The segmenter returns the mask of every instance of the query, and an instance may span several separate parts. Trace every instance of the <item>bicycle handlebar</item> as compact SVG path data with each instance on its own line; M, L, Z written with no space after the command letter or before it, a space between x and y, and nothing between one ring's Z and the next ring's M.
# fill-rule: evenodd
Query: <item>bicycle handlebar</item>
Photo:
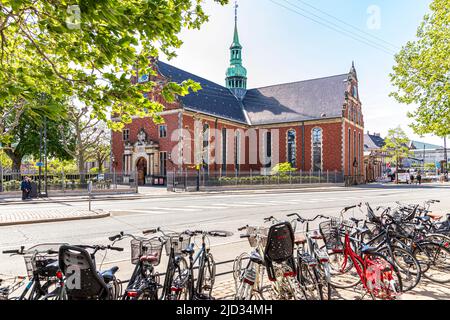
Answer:
M153 234L158 232L161 231L159 227L157 228L151 229L143 231L143 233L144 235L149 234Z

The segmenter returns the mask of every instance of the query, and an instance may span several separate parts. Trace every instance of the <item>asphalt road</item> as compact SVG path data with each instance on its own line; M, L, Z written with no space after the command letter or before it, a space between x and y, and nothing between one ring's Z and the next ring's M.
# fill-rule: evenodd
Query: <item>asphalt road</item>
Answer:
M187 229L226 230L236 232L232 237L226 238L211 239L212 251L217 262L232 259L242 252L250 250L248 243L239 238L237 228L243 225L262 225L264 217L273 216L284 219L288 213L297 212L309 218L317 213L336 216L343 207L367 201L374 207L381 205L391 205L398 201L409 203L420 203L428 199L440 199L442 203L436 204L433 208L439 212L450 212L450 188L446 187L421 188L414 186L397 188L345 189L334 189L318 192L299 191L284 193L269 191L261 193L219 194L190 194L161 198L154 198L131 200L99 201L93 202L93 208L113 211L112 217L95 220L74 221L0 227L0 250L18 248L22 245L28 247L37 243L109 244L108 237L121 231L138 234L143 230L160 226L167 230L181 231ZM129 245L126 240L116 245L125 247L125 252L109 252L105 260L105 267L116 263L121 268L120 277L127 278L131 272ZM51 204L27 204L0 206L0 214L17 210L76 208L86 208L88 203L78 202ZM25 270L22 258L0 255L0 274L24 274ZM349 216L363 216L358 209L348 212ZM220 267L219 271L229 269L229 265ZM160 269L165 269L163 261ZM100 256L96 262L102 261Z

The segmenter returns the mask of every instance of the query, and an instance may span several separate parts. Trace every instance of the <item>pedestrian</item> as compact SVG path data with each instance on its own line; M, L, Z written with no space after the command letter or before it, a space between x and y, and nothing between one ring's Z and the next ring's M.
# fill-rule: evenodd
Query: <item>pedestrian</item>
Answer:
M27 176L25 176L22 181L21 183L22 199L23 200L25 200L30 199L31 185L30 178Z
M410 180L411 186L414 182L414 175L412 172L410 175Z
M417 182L420 186L421 185L422 175L421 177L421 172L419 171L417 175Z

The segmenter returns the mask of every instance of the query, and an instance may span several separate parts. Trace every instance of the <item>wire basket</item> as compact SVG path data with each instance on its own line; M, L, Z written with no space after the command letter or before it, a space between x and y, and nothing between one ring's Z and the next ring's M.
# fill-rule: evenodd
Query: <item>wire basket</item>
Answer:
M332 218L332 219L319 223L319 230L322 236L326 246L327 250L343 250L343 243L342 238L346 233L351 231L354 226L353 222L346 220L342 220L338 218Z
M173 247L174 253L175 255L179 255L182 254L182 250L186 249L190 244L191 240L191 236L188 235L183 233L170 233L168 234L167 235L167 240L165 244L165 248L167 256L169 256L170 255L171 247Z
M0 288L0 301L4 300L8 300L9 293L9 289L7 288Z
M56 278L56 273L54 268L44 268L50 265L58 262L59 248L62 244L41 244L30 248L25 252L24 256L24 260L27 271L28 278L31 280L36 272L40 280L48 280L51 278Z
M266 248L267 243L267 237L269 232L269 228L265 227L258 227L250 226L248 227L247 228L247 232L249 236L248 240L251 247L254 248L258 246L258 235L261 245Z
M158 259L151 263L154 267L160 264L163 244L157 239L145 239L140 240L136 239L132 239L130 243L131 247L131 263L135 265L139 263L141 256L153 256Z

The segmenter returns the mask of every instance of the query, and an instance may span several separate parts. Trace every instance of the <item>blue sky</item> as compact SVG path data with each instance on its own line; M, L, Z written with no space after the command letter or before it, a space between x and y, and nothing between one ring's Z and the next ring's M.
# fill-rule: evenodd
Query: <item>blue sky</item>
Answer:
M401 105L387 95L394 89L390 86L389 77L394 61L393 55L383 51L397 52L407 41L415 38L417 28L429 9L430 0L253 0L239 0L238 18L240 40L243 47L243 62L248 71L248 83L250 88L315 78L348 72L354 59L360 83L360 92L365 118L365 130L385 135L389 129L401 125L411 138L441 144L441 139L430 136L422 138L413 134L408 125L411 121L405 114L414 107ZM234 20L234 0L228 6L220 6L208 0L204 2L206 11L210 16L210 21L202 26L201 30L185 30L180 34L184 44L177 52L178 56L168 62L175 66L224 85L225 72L229 62L229 49L232 39ZM329 25L333 28L347 31L352 37L339 33L294 12L292 10ZM314 9L307 4L331 15L363 31L362 33ZM365 42L373 41L384 47L381 51L351 38L355 37ZM166 62L165 56L160 59Z

